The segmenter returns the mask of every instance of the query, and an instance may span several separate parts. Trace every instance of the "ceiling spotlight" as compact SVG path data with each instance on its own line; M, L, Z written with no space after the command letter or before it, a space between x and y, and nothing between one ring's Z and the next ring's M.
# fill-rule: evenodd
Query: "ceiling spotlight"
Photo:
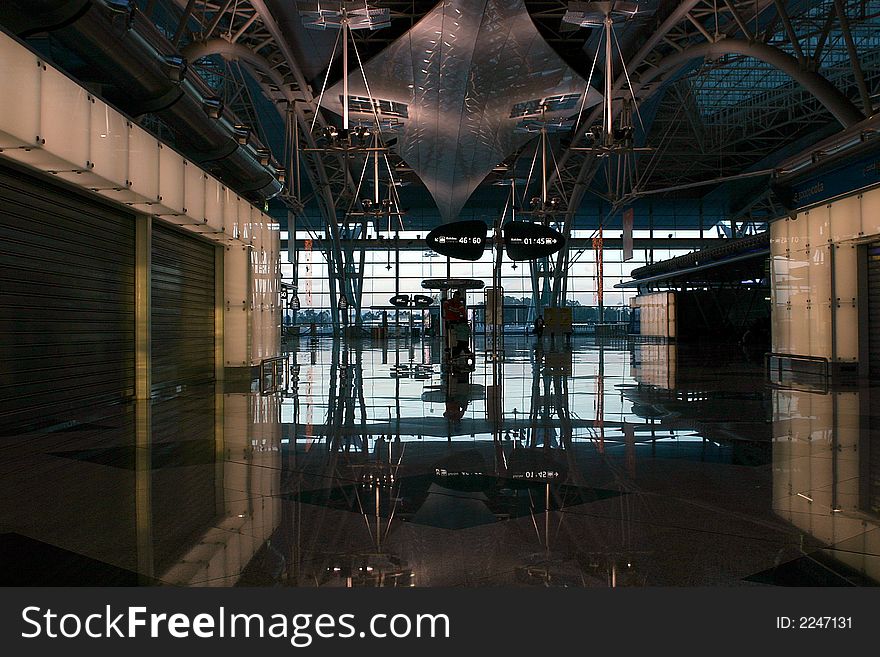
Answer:
M614 129L613 133L616 141L626 141L632 138L634 130L632 126L626 126Z
M607 15L616 21L631 19L638 13L638 3L616 0L606 1L577 2L569 2L568 8L562 19L563 22L587 28L601 28Z
M379 8L363 3L363 7L351 2L332 3L300 2L299 12L305 28L320 30L340 28L344 20L351 30L366 29L375 30L390 26L390 8Z
M335 143L339 136L339 132L337 128L333 125L329 125L322 128L321 132L321 136L331 144Z
M383 209L388 210L390 210L391 206L391 199L387 198L383 199L382 198L382 203Z
M372 131L368 126L364 125L357 125L353 130L353 136L362 143L368 143L372 136Z
M164 57L165 72L169 80L176 83L182 81L185 75L187 68L187 63L185 59L179 56L174 56L172 55Z
M223 111L223 104L222 100L216 97L211 97L203 99L202 104L203 109L208 116L213 119L219 119Z
M362 207L365 212L370 212L372 208L373 204L372 199L366 197L361 199L361 203Z
M248 142L250 136L251 128L248 126L241 124L237 124L233 126L233 133L239 145L246 145Z
M113 16L111 20L116 23L116 18L121 16L124 21L124 28L126 31L131 30L137 9L136 4L130 0L107 0L106 4L108 9L112 12Z
M541 208L543 204L542 199L539 197L534 197L530 200L530 204L533 210L537 210Z

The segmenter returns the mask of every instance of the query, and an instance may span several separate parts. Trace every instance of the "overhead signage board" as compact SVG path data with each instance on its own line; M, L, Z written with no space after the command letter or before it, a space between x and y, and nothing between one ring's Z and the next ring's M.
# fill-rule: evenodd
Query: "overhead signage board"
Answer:
M486 245L488 228L485 222L477 220L469 220L440 225L430 232L426 238L427 245L437 253L456 259L475 261L482 257Z
M633 231L634 219L634 211L632 207L624 211L622 218L623 234L623 261L625 262L633 259L634 255Z
M561 233L550 227L535 223L515 221L511 221L503 226L503 234L506 253L511 260L520 261L535 259L548 256L562 249L565 243L565 238Z
M787 185L783 182L772 187L787 210L797 210L818 204L847 193L880 183L880 154L876 150L871 154L818 171L814 174Z
M426 238L427 245L437 253L456 259L475 261L482 257L487 243L487 225L482 220L456 222L439 226L430 232ZM511 221L503 227L503 241L508 258L515 261L531 260L548 256L562 249L565 243L565 238L560 232L547 226L529 222Z
M432 297L426 295L418 294L411 296L407 294L397 294L399 295L392 296L389 301L392 306L403 308L411 307L422 308L430 307L434 301Z

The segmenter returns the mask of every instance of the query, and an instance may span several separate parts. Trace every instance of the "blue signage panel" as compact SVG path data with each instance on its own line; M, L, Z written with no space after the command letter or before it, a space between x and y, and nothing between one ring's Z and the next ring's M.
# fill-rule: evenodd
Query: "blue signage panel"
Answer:
M807 207L841 195L880 183L880 153L875 152L857 159L841 163L782 189L786 206L792 210Z

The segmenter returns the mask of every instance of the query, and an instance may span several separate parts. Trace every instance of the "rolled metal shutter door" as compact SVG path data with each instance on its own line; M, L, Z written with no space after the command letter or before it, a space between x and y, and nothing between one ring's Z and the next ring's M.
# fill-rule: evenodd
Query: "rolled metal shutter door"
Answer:
M192 538L205 531L216 515L215 498L215 299L215 246L155 220L152 235L151 300L152 396L152 510L155 564L160 571L170 565Z
M154 220L152 238L152 396L161 395L169 389L212 382L215 377L215 314L215 301L214 246Z
M868 279L868 348L870 377L875 379L880 378L880 242L868 246L868 261L867 265Z
M863 416L862 421L868 424L867 443L862 445L861 453L869 462L862 475L868 480L862 484L867 494L865 510L875 514L880 513L880 438L880 410L874 402L878 395L875 385L862 388L860 394L868 397L865 406L867 417ZM875 243L868 246L867 278L868 282L868 367L871 379L880 379L880 243Z
M133 214L16 168L0 165L0 436L38 430L70 428L116 414L130 414L134 392L135 362L135 296L134 284L135 222Z

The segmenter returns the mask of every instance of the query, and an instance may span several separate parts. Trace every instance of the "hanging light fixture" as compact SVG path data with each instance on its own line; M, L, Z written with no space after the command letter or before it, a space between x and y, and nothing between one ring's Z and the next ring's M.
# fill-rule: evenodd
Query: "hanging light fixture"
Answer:
M372 216L377 219L376 231L379 231L378 218L387 217L387 231L392 232L391 218L395 216L402 229L400 205L393 169L388 159L389 150L382 141L382 133L395 130L402 124L395 118L380 117L379 103L372 97L355 40L348 38L353 30L376 30L390 25L390 9L375 7L365 2L299 2L299 12L307 29L340 29L340 34L337 43L341 42L343 79L342 100L342 127L326 126L322 132L324 146L302 150L309 151L343 151L347 155L363 155L363 172L359 178L358 187L340 222L346 226L351 218L359 218L365 231L367 218ZM350 46L356 56L368 97L351 97L349 89L349 54ZM388 179L388 197L380 198L380 161L384 161ZM372 167L373 190L372 198L361 197L361 184L370 178L366 172ZM355 113L369 115L368 119L351 120L352 104ZM319 98L319 106L326 90L326 77ZM327 71L332 67L335 47Z
M604 45L604 91L603 112L601 125L591 126L586 132L592 143L586 147L572 147L572 150L588 151L598 158L604 158L607 193L613 207L632 192L635 166L635 153L652 149L634 147L633 109L638 113L635 96L621 50L615 34L615 26L634 19L639 14L646 15L650 12L639 11L638 3L624 0L595 0L590 2L570 2L562 21L584 28L602 30L588 82L592 77L600 50ZM597 299L600 322L604 321L604 217L600 217L599 224L592 241L596 259L597 285ZM622 98L618 107L617 126L614 125L614 48L615 44L631 98Z
M573 149L594 151L598 157L604 157L613 152L631 153L635 151L650 150L645 148L635 148L633 144L634 128L632 121L632 114L635 97L615 33L615 26L634 19L638 15L650 15L649 11L640 10L637 2L618 0L597 0L589 2L569 2L568 8L563 18L563 22L576 25L583 28L603 30L597 46L597 59L600 50L604 48L603 113L601 126L591 126L586 133L592 142L590 147ZM615 45L623 72L632 98L622 100L618 113L618 125L614 127L614 55ZM590 81L595 70L591 70L589 79Z
M539 133L540 136L538 140L532 165L533 170L536 162L540 157L540 171L541 183L540 196L533 196L530 200L530 211L524 213L533 215L544 223L552 220L552 216L563 211L562 199L558 196L550 197L548 187L550 172L550 162L554 158L547 135L570 130L574 123L570 120L548 119L546 113L550 108L550 99L545 99L535 105L534 111L538 111L539 116L523 119L515 129L519 132ZM532 171L530 171L529 178L526 182L527 187L531 179Z
M370 6L365 2L361 3L340 1L331 1L318 2L299 2L299 12L305 28L318 30L337 29L347 23L348 29L366 29L375 30L390 26L390 9Z

